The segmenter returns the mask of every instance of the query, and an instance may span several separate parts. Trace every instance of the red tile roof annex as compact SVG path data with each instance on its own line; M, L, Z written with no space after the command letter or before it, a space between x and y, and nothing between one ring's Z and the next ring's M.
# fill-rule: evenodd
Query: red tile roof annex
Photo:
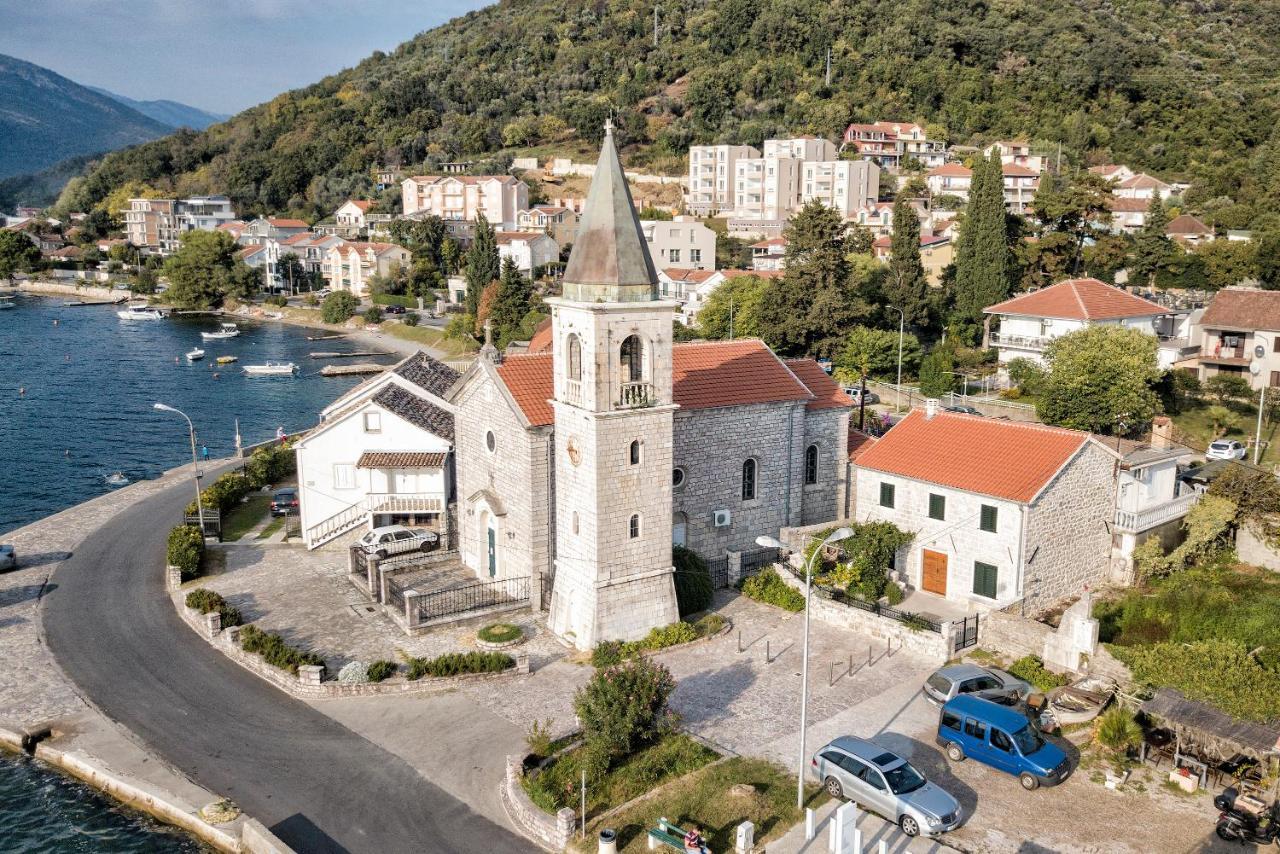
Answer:
M1142 199L1122 197L1110 199L1107 203L1108 209L1114 213L1142 213L1149 209L1150 201L1146 199Z
M271 225L278 228L308 228L309 226L304 220L292 218L271 218L266 221Z
M551 351L552 345L552 319L548 317L539 323L530 339L528 351L529 354L537 354Z
M1251 331L1255 330L1280 331L1280 292L1238 288L1227 288L1217 292L1205 310L1200 322L1201 326L1208 329L1222 329L1236 331Z
M889 430L879 441L856 457L859 469L893 474L943 486L1024 503L1032 502L1069 460L1091 439L1087 433L1034 423L997 420L943 411L929 418L918 408Z
M1120 183L1119 187L1125 189L1171 189L1171 185L1145 173L1138 173Z
M985 308L984 313L1080 320L1112 320L1124 318L1153 316L1167 314L1167 309L1095 279L1084 278L1065 280L1049 287L1027 293Z
M856 463L863 454L874 446L878 440L874 437L857 429L854 425L854 419L851 419L848 435L848 457L850 461Z
M1172 235L1179 235L1194 236L1211 234L1212 230L1204 223L1195 217L1188 214L1181 214L1168 223L1165 234Z
M835 381L818 363L811 359L787 359L786 364L815 397L807 405L806 409L813 410L846 407L853 407L853 400L846 395Z

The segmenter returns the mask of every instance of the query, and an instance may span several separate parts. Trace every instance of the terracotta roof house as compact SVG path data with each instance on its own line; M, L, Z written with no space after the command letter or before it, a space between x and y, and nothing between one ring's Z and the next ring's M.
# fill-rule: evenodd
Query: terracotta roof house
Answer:
M1245 288L1226 288L1215 293L1200 319L1198 326L1200 336L1199 375L1202 382L1217 374L1230 374L1248 379L1253 389L1280 387L1280 292ZM1256 364L1257 372L1250 370Z
M1173 186L1145 173L1137 173L1120 181L1113 192L1115 196L1125 198L1149 199L1158 194L1162 200L1167 198L1175 191Z
M916 536L899 552L895 568L911 588L938 597L930 612L928 596L914 600L912 609L942 617L979 609L1004 607L1021 600L1032 614L1067 596L1075 595L1109 577L1116 490L1116 455L1088 434L1039 424L1001 420L944 412L931 400L924 409L914 410L856 458L855 517L858 521L889 521Z
M1024 213L1031 205L1040 180L1040 170L1015 162L1005 162L1002 166L1005 205L1013 213ZM955 196L967 202L972 182L972 170L958 163L947 163L926 172L925 181L931 193L936 196L948 195Z
M752 252L752 268L759 270L780 270L785 268L785 254L789 241L783 237L773 237L750 245Z
M1188 214L1181 214L1170 221L1166 228L1166 236L1184 245L1196 245L1214 238L1214 231L1200 220Z
M1043 351L1053 339L1088 326L1104 324L1120 325L1153 334L1171 327L1160 319L1175 315L1174 311L1093 278L1066 280L1045 288L1023 294L984 309L992 322L986 346L996 347L1001 368L1014 359L1024 358L1043 364ZM1159 356L1161 367L1168 367L1194 355L1194 343L1169 335L1160 335Z

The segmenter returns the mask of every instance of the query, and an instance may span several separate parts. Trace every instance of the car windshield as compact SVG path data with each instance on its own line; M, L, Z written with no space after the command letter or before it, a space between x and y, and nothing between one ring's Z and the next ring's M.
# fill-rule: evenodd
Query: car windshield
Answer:
M891 770L884 772L888 785L894 794L904 794L912 792L922 787L927 783L925 779L911 764L905 763Z
M1030 756L1039 750L1045 743L1042 737L1030 726L1025 726L1014 734L1013 738L1017 745L1020 752L1023 756Z

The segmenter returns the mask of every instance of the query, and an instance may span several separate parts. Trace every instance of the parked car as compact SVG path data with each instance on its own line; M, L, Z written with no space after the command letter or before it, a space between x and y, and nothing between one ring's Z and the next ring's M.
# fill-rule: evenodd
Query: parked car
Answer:
M299 494L297 488L290 487L277 490L273 496L270 507L271 514L275 516L295 515L299 513Z
M0 570L8 570L17 568L17 561L16 552L14 546L10 544L0 544Z
M407 310L404 306L395 304L390 304L383 307L385 312L385 313L391 315L398 315L405 314Z
M855 405L859 405L864 402L860 399L862 395L862 390L860 386L848 387L843 388L844 393L850 397ZM869 390L865 393L865 404L869 405L880 403L880 398L873 392Z
M945 411L976 416L982 417L982 413L972 406L962 405L954 405L945 407Z
M359 547L367 554L375 555L381 559L390 555L418 550L427 551L434 547L439 542L439 535L434 532L423 529L411 529L401 525L390 525L372 529L358 540Z
M909 836L934 836L953 829L960 823L962 812L959 802L943 789L930 782L904 758L871 742L843 735L816 751L811 760L811 771L833 798L847 798L895 823Z
M956 762L970 758L1018 777L1021 786L1028 791L1044 786L1054 786L1066 779L1070 772L1069 759L1062 750L1045 739L1024 713L973 695L961 695L945 704L940 713L936 741L945 751L949 759Z
M1246 447L1239 441L1233 440L1220 439L1211 442L1205 453L1206 459L1232 460L1245 458L1247 451Z
M988 699L1005 698L1012 700L1025 699L1032 691L1032 685L999 669L983 667L975 664L962 663L942 667L927 678L923 686L923 693L928 700L939 706L960 695L971 694Z

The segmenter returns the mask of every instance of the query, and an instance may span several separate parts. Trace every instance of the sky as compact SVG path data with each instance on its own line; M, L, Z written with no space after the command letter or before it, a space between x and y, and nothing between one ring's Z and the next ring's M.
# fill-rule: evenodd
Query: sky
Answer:
M0 52L50 69L77 82L97 86L137 100L170 99L214 112L231 114L351 66L377 50L388 51L403 42L454 17L488 4L488 0L0 0Z

